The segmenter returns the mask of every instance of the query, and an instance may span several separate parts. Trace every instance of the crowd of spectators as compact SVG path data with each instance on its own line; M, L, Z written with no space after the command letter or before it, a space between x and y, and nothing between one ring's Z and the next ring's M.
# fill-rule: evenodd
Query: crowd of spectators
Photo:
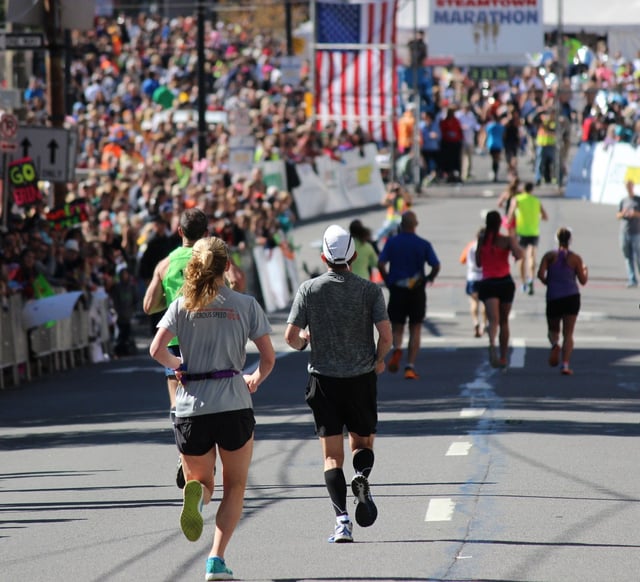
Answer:
M57 290L116 289L116 283L133 276L141 292L158 260L180 243L177 234L178 217L184 208L199 207L210 217L210 231L226 240L233 249L242 250L256 245L291 246L291 230L295 222L295 206L290 189L296 185L295 165L323 154L339 159L342 152L372 141L359 127L350 132L332 123L319 130L311 124L304 95L309 88L309 64L303 61L300 86L282 84L279 56L286 54L286 40L253 28L249 18L232 23L206 22L206 106L209 113L224 113L240 106L248 110L252 135L257 140L253 161L283 160L287 166L288 187L268 185L259 167L241 173L232 171L229 162L233 126L222 115L207 124L206 152L198 153L199 136L194 116L176 122L178 112L194 112L198 99L196 21L188 16L169 19L147 13L98 19L94 30L73 33L70 87L72 107L65 124L77 131L79 181L67 185L66 202L83 202L83 217L76 226L59 228L48 219L46 202L13 208L1 238L0 267L0 294L21 292L27 300ZM407 115L419 123L425 176L454 181L472 179L472 157L487 151L487 125L494 120L505 126L505 153L508 142L508 173L517 174L517 155L535 151L536 139L547 115L551 116L558 84L546 63L518 70L507 81L473 81L462 69L438 67L422 111L407 107ZM623 139L638 142L638 96L640 61L609 57L595 48L593 63L578 70L579 88L568 77L561 82L561 115L567 119L567 140L575 123L584 128L584 139ZM25 107L22 123L46 124L48 120L44 72L36 70L24 93ZM411 152L413 131L407 129L397 144L377 144L381 152L400 157Z
M537 182L552 182L558 174L552 167L558 152L560 165L560 181L566 177L570 144L580 141L613 143L622 141L638 145L640 141L640 50L636 58L627 58L619 52L609 56L605 42L599 41L591 48L573 39L565 39L565 52L567 59L562 78L558 76L557 50L546 50L534 64L510 71L507 77L499 81L473 81L465 70L454 67L443 69L436 79L424 74L418 82L421 100L420 112L411 102L407 104L398 124L399 175L406 181L412 181L412 169L409 164L412 158L414 127L418 123L421 175L429 183L440 181L457 182L472 179L473 155L492 155L492 170L490 176L479 178L506 181L517 175L519 158L533 165Z

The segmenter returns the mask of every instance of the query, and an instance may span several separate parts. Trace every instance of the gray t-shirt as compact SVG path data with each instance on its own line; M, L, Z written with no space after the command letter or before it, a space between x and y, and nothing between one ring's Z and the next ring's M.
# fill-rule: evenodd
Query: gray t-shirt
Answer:
M246 364L246 342L272 333L272 328L262 308L253 297L222 287L216 299L202 310L189 312L183 308L184 298L180 297L172 302L157 326L171 330L178 338L182 357L189 373L203 373L212 371L233 369L241 372ZM185 417L252 408L252 398L241 373L229 378L188 381L186 387L179 385L176 396L176 417Z
M633 218L622 218L621 223L621 232L632 235L640 234L640 217L635 217ZM619 212L622 212L626 210L633 210L640 212L640 196L627 196L621 200L619 204Z
M351 377L370 372L374 369L376 348L374 333L374 325L388 319L385 302L381 289L375 284L348 271L335 272L330 271L318 277L304 282L297 291L287 322L303 329L309 327L311 350L308 367L309 372L334 377Z

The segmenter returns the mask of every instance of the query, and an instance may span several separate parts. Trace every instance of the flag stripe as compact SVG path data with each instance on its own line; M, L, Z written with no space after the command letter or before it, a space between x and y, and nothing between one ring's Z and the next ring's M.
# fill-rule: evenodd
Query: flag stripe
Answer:
M395 133L393 116L397 92L397 81L395 73L396 60L393 48L396 40L395 18L398 0L376 0L353 2L340 3L317 1L317 15L316 38L319 43L336 46L316 49L315 101L318 125L322 127L332 120L340 127L353 131L358 125L377 141L388 141L394 138ZM374 46L357 50L340 48L341 44L365 44ZM344 20L349 14L350 24L358 22L359 30L355 30L354 26L346 26ZM374 47L382 44L391 45L384 49Z

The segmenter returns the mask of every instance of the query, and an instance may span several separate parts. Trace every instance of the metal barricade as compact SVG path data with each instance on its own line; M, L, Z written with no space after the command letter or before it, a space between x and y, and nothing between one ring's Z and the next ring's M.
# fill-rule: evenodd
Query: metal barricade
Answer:
M55 327L56 324L52 325L48 324L32 328L28 332L28 337L32 356L35 362L37 375L42 375L44 369L46 366L47 372L52 372L58 369L58 365L56 347L56 337L58 332Z
M21 371L27 380L31 379L29 358L26 335L22 329L21 312L23 301L20 296L14 295L6 300L0 314L0 388L5 388L5 371L10 368L13 385L18 385L20 381Z
M87 362L89 343L89 319L88 312L81 301L76 307L70 319L70 344L69 348L72 361L72 365L76 365L76 362L81 365Z

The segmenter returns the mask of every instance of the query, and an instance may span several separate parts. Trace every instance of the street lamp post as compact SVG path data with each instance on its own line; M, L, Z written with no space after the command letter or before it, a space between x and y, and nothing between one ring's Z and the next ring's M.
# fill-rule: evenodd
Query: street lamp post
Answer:
M555 158L556 180L558 190L562 189L563 170L561 166L562 160L561 152L562 148L563 132L563 125L561 122L562 110L561 93L563 89L565 66L564 36L563 25L563 0L558 0L557 31L557 54L558 58L557 77L557 86L555 102L556 117L555 136L556 145L555 150Z

